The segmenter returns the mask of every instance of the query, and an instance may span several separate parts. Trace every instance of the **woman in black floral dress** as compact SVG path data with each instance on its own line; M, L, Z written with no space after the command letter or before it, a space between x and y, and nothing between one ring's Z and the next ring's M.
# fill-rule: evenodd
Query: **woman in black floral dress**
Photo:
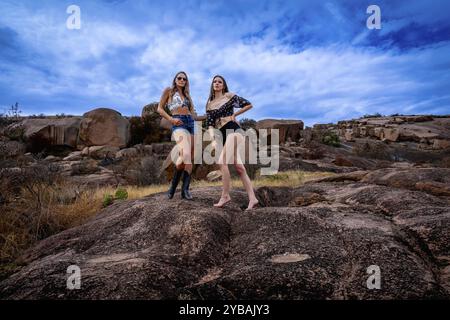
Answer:
M210 95L206 106L207 122L208 130L211 136L214 137L214 129L219 129L223 139L224 147L219 157L219 161L221 169L223 186L222 194L218 203L213 205L217 207L222 207L231 200L230 194L231 182L228 166L228 155L234 155L232 161L241 179L249 197L248 211L253 208L258 204L251 181L241 160L234 150L234 146L245 143L244 136L240 133L234 131L241 128L236 120L236 117L252 108L251 102L233 93L229 92L225 79L221 75L216 75L213 79L210 90ZM217 143L214 139L213 146L217 148ZM238 112L234 112L234 108L240 108Z

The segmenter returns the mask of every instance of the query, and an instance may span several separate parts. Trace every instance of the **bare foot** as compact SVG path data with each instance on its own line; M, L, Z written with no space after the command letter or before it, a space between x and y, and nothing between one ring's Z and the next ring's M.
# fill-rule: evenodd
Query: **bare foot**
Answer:
M251 201L250 201L248 206L246 210L250 210L254 208L257 204L258 206L259 201L256 199Z
M224 206L224 205L230 201L231 201L231 197L229 196L227 197L221 197L221 198L218 203L214 204L215 207L219 207L220 208Z

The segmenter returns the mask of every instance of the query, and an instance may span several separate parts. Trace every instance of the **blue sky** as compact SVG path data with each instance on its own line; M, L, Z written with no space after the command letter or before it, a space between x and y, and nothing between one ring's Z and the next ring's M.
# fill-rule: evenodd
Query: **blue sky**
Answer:
M255 107L243 116L258 119L266 118L301 119L307 124L335 122L377 112L384 114L450 114L450 1L366 1L362 0L344 1L205 0L161 1L118 0L100 1L0 1L0 113L17 101L24 114L81 114L98 107L110 107L126 115L140 115L143 105L158 100L162 90L170 84L175 73L180 70L187 71L191 85L191 93L198 113L203 114L212 76L219 73L225 77L231 90L251 101ZM81 8L81 30L70 30L66 28L67 8L72 3ZM381 10L381 30L369 30L366 26L367 6L377 4Z

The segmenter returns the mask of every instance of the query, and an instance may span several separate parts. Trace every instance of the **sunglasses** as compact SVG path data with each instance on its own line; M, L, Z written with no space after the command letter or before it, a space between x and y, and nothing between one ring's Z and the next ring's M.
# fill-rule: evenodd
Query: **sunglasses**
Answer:
M177 77L177 80L182 81L180 80L186 81L187 79L183 77Z

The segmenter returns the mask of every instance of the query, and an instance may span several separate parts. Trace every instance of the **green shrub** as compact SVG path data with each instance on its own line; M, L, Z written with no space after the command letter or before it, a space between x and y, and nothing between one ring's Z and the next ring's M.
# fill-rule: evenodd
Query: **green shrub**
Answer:
M333 132L326 132L322 138L322 143L326 144L331 146L338 147L340 146L340 142L339 138L337 134Z
M113 196L109 194L105 194L103 200L103 207L106 207L110 205L114 202L114 200Z
M122 199L127 199L128 197L128 193L126 189L123 189L121 188L117 190L115 194L115 199L124 200Z

